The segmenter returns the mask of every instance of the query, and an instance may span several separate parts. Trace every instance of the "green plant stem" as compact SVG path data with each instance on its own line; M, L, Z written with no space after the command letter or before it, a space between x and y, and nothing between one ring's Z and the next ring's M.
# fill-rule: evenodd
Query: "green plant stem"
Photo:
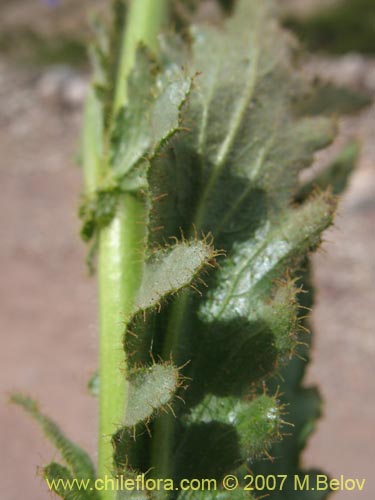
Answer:
M102 121L100 105L95 95L95 91L91 88L87 93L84 112L84 122L82 143L83 154L84 174L85 192L88 196L94 194L98 186L100 175L102 156L102 147L101 149L103 131L102 126Z
M99 246L100 358L99 434L99 454L98 477L102 478L112 473L113 451L110 439L123 423L127 402L127 364L123 347L126 320L131 316L135 296L141 281L143 269L145 239L147 232L147 207L142 195L123 194L115 216L110 225L101 231ZM126 82L135 61L138 44L142 42L152 49L156 47L156 38L166 17L168 0L133 0L130 5L130 9L126 27L124 27L115 94L114 115L127 103L127 89ZM117 493L107 490L102 495L103 500L113 500Z
M99 249L99 291L100 313L100 381L99 414L99 462L98 473L100 478L111 474L113 450L111 443L111 436L120 428L123 421L126 407L127 386L126 377L126 362L123 344L124 330L127 318L131 313L135 294L138 289L143 267L141 250L144 245L146 208L142 200L133 195L124 195L121 200L115 217L109 226L101 230ZM106 492L104 498L112 498L112 492Z
M167 18L168 6L168 0L132 0L130 7L128 22L123 37L118 75L118 84L116 88L114 108L117 110L123 106L127 98L127 88L124 84L135 62L138 44L142 42L152 49L156 49L157 45L157 36L160 30Z

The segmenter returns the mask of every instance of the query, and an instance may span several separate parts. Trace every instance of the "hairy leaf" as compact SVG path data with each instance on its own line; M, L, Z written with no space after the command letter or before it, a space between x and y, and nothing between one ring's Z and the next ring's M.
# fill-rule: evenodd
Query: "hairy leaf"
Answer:
M131 373L129 379L128 404L124 424L129 427L134 426L143 421L149 420L152 415L170 402L179 384L179 373L177 368L170 364L154 364L152 366L135 370Z
M120 193L127 192L136 192L147 187L147 173L150 161L158 152L164 143L170 139L181 127L181 109L190 92L192 80L181 71L176 69L165 72L161 71L145 48L141 47L138 52L137 63L127 83L129 96L128 105L117 113L110 135L110 153L108 159L102 150L100 140L91 145L92 137L98 136L98 129L104 130L105 104L100 111L98 104L98 100L92 91L89 95L86 108L87 120L84 137L86 142L87 168L91 174L87 182L88 186L87 193L80 207L80 217L82 221L81 237L86 241L91 240L100 229L108 225L115 215ZM90 125L92 117L94 122L102 125Z
M136 64L128 83L128 104L125 109L119 112L112 136L112 149L111 166L116 177L122 180L122 184L125 190L139 189L141 187L147 187L147 182L145 178L147 160L155 156L162 144L178 131L180 124L180 110L190 91L191 79L180 73L173 75L167 80L165 75L159 75L157 69L152 67L152 62L149 55L143 50L139 50Z
M306 84L294 69L293 42L273 21L271 1L238 1L235 15L227 21L224 29L198 25L191 30L192 47L185 64L190 74L199 73L195 85L182 109L182 120L188 131L172 138L152 161L148 174L149 189L155 202L150 213L150 245L181 233L192 234L196 231L212 232L217 247L223 248L227 255L219 261L220 267L209 276L207 291L199 302L192 294L174 298L162 311L160 319L150 322L147 328L154 343L154 355L171 356L177 364L191 360L184 373L192 379L184 396L187 404L178 410L182 416L214 396L231 400L245 397L252 384L261 382L290 359L298 342L298 304L295 298L299 287L286 277L295 272L307 254L319 245L322 233L332 222L336 204L335 199L327 193L318 194L298 207L292 205L299 186L298 173L311 164L315 151L328 145L335 135L335 123L328 118L300 116L295 113L296 102L306 94ZM219 477L244 458L253 459L270 446L249 448L243 453L240 424L214 421L175 427L171 418L159 416L153 425L157 433L174 426L175 452L179 458L173 472L178 475L185 468L191 475L199 469L190 462L195 452L200 473ZM224 439L226 459L216 451L214 464L208 453L202 454L194 444L205 438L209 444ZM174 57L178 43L165 39L169 57ZM263 439L270 445L265 428L259 427L264 430Z
M295 491L294 476L298 475L302 478L308 475L313 485L316 475L322 471L314 470L303 470L301 463L301 454L307 443L308 439L315 428L317 419L321 416L322 400L316 387L303 387L302 382L309 359L309 351L312 340L311 334L308 332L309 322L306 316L306 310L310 310L313 305L313 291L311 281L309 262L304 262L303 266L304 270L300 280L303 284L304 292L298 295L298 300L300 304L299 314L304 325L305 331L297 350L298 354L290 363L281 370L280 379L268 382L269 391L280 391L280 404L286 404L287 420L293 427L289 428L282 441L273 445L270 451L270 455L274 458L271 464L260 460L252 465L253 474L283 474L287 476L283 490L272 492L276 500L282 500L286 497L291 499L308 498L316 500L321 500L330 494L326 491ZM268 491L260 492L266 494Z
M195 240L180 242L173 246L157 251L151 255L145 266L143 277L136 301L136 310L146 310L160 303L162 299L171 294L178 292L183 288L191 284L208 263L214 259L216 254L211 245L206 241Z
M115 467L121 472L128 469L151 472L154 477L211 477L221 481L224 475L258 463L258 459L280 450L290 452L290 474L301 473L297 457L318 414L319 400L312 390L302 388L303 362L290 359L300 350L305 325L301 315L301 268L309 253L320 245L322 232L332 223L337 199L327 190L327 178L316 180L321 189L312 194L310 185L300 188L300 172L310 166L316 152L330 144L336 133L336 122L327 116L311 116L301 103L310 87L295 67L295 40L278 25L272 0L237 0L233 15L218 25L196 24L181 38L169 35L161 38L159 61L153 60L144 48L139 49L136 64L128 83L128 107L119 111L109 131L108 169L90 207L83 212L88 236L107 223L117 209L117 196L132 191L147 207L147 248L131 317L127 317L124 341L129 377L126 419L113 437ZM282 448L284 405L291 402L291 447ZM293 387L281 397L271 376L281 372ZM193 493L198 498L226 498L226 491ZM173 414L160 411L173 400ZM311 409L308 417L302 414L304 404ZM214 251L208 233L221 252ZM190 493L180 493L179 498L192 498ZM334 192L342 180L340 169ZM246 498L245 492L237 491L238 498ZM172 247L165 242L177 241Z
M109 307L110 327L105 329L106 349L103 373L119 374L125 368L127 380L116 380L126 392L126 406L120 393L111 401L110 382L102 393L103 420L110 430L101 434L101 474L111 455L108 434L112 434L114 474L133 477L140 471L156 478L213 478L220 483L227 473L242 479L247 468L265 474L269 471L301 476L300 454L320 412L321 399L315 389L301 386L310 342L302 332L307 326L300 309L311 307L311 287L307 273L301 277L310 252L319 247L323 231L331 225L336 207L335 195L343 189L358 150L351 146L330 168L301 187L300 173L311 166L316 152L330 144L336 133L335 121L303 103L309 86L296 67L296 41L278 25L272 0L220 1L216 14L235 12L220 23L195 25L181 36L161 36L158 60L141 45L128 81L120 81L124 50L121 42L124 30L125 2L114 0L115 22L110 36L101 36L95 51L97 81L89 95L86 111L85 162L90 172L80 213L83 239L96 241L111 235L101 231L116 217L129 245L105 245L102 277L118 271L114 302L124 302L124 353L126 366L111 365L113 341L113 309ZM68 440L51 420L41 414L33 400L17 395L12 399L26 409L38 422L61 453L69 469L53 463L44 470L49 477L95 478L94 467L85 452ZM160 493L154 492L118 492L117 499L226 500L230 492L220 490ZM198 2L194 1L174 3L181 28L186 26L184 6L189 20ZM285 407L289 407L290 435L283 439ZM239 488L230 494L231 498L254 500L251 495ZM118 109L117 94L127 88L126 106ZM301 498L322 498L320 492L297 492ZM295 496L290 479L285 489L288 498ZM84 493L76 498L97 498L96 492ZM56 492L69 500L75 497L57 488ZM275 456L272 465L263 459Z
M206 397L204 401L197 406L188 417L188 421L192 423L201 423L218 422L231 426L235 426L238 432L240 449L241 449L242 459L251 461L258 457L268 450L273 442L280 440L281 415L281 411L275 398L270 397L266 395L262 395L249 402L231 398Z

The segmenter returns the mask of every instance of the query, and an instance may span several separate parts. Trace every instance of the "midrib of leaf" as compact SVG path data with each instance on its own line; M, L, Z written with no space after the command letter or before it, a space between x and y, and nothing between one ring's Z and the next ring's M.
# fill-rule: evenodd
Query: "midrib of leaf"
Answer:
M202 119L202 123L198 139L198 152L202 158L204 154L204 149L206 138L206 134L208 122L209 112L210 107L215 91L216 87L216 83L218 80L217 76L218 76L221 66L221 60L220 63L216 65L214 73L213 83L210 88L210 92L208 94L206 102L203 98L201 100L203 108Z
M198 204L194 224L199 230L202 226L205 214L206 203L214 187L223 167L226 163L228 155L242 123L249 104L253 96L257 81L257 73L259 57L259 50L257 45L258 37L258 26L251 40L250 46L253 48L252 59L248 72L248 82L243 95L234 113L226 136L217 154L215 165L212 171L208 181L204 189L199 203ZM207 108L207 116L208 114L208 109L210 105L210 101ZM206 130L207 124L204 125Z
M231 288L228 292L224 300L223 300L221 309L217 313L217 318L220 319L229 303L230 299L235 296L234 292L241 278L244 271L250 266L252 261L256 259L259 255L263 253L265 248L269 245L269 241L264 240L263 244L245 261L241 269L238 271L237 276ZM256 283L252 283L248 291L253 288L255 288L256 284L260 282L267 274L272 272L273 269L267 268L267 272L261 275L258 279ZM276 263L280 262L280 255L275 253L274 258L274 267ZM246 292L244 292L238 295L241 296ZM286 255L283 256L286 258Z
M272 136L267 145L260 150L256 163L254 167L251 171L251 175L249 179L245 178L243 182L248 182L247 186L241 195L232 206L229 211L220 223L218 227L215 231L216 238L221 232L225 226L231 219L248 195L253 188L252 180L254 181L264 164L266 157L272 146L274 136Z

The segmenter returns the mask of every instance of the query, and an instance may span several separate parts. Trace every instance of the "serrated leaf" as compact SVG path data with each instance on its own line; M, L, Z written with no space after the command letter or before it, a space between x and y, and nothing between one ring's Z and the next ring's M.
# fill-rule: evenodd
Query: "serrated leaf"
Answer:
M202 339L199 345L199 352L194 361L194 371L191 375L193 379L190 390L190 397L198 398L199 394L207 392L220 396L241 395L246 394L250 385L257 382L275 371L288 361L295 349L298 337L297 333L299 328L297 315L298 305L296 301L296 286L291 280L279 284L273 298L264 303L258 301L253 303L253 310L245 311L239 315L233 310L233 316L224 319L204 322L201 334Z
M295 475L302 477L309 474L313 485L317 471L303 470L301 463L301 454L306 445L308 439L315 428L317 420L321 415L322 400L316 387L303 387L302 383L305 371L308 365L309 357L309 349L312 340L311 333L304 335L303 344L299 352L300 356L295 358L280 371L280 379L268 382L269 390L280 392L281 404L287 404L287 415L286 420L293 425L288 427L288 433L284 436L282 441L273 445L270 454L275 458L271 464L260 461L254 464L252 468L254 474L283 474L287 476L283 491L274 491L275 500L282 500L286 496L291 499L308 498L319 500L327 497L330 492L316 491L307 492L296 491L293 479ZM306 309L310 310L313 305L313 293L309 265L306 261L304 265L303 282L304 293L298 294L298 300L301 305L300 315L305 316ZM302 321L305 327L309 327L308 318L304 317Z
M252 461L260 456L269 449L274 442L280 440L281 415L281 411L277 403L276 398L265 395L257 396L252 402L241 401L236 398L219 398L212 396L207 396L199 405L195 407L187 418L187 422L198 423L205 423L218 422L225 425L232 426L236 431L242 457L243 461Z
M181 109L191 91L192 79L176 68L162 71L144 47L140 47L137 56L137 61L127 83L129 97L127 106L119 110L114 120L114 124L110 130L110 146L109 159L103 157L102 144L103 140L100 136L108 126L107 122L112 110L108 109L108 100L113 90L106 85L97 84L89 92L86 106L84 136L84 157L86 184L86 193L80 208L80 217L82 221L81 235L84 241L90 241L100 229L108 225L115 215L120 193L129 192L135 193L147 189L147 173L150 161L162 147L181 127Z
M295 69L293 40L274 23L271 1L239 0L234 16L221 28L198 26L191 31L192 54L185 64L191 74L198 73L195 85L182 111L182 118L189 131L174 137L151 162L148 180L153 203L150 215L150 244L160 243L169 237L192 233L195 229L212 232L216 246L225 250L228 256L219 260L220 267L208 279L208 290L201 302L190 296L177 298L163 310L161 320L147 326L151 338L164 335L163 327L176 328L175 341L162 349L154 348L154 354L162 354L166 360L169 352L179 364L191 359L185 374L193 379L186 393L186 412L199 405L207 393L222 397L243 397L251 383L263 381L291 357L298 341L297 305L295 298L298 287L291 280L286 288L283 280L296 272L307 254L319 247L322 232L332 223L336 203L333 197L325 193L318 194L298 207L294 205L300 171L311 165L315 152L331 143L336 131L335 123L329 118L300 116L295 113L295 104L306 91L306 84ZM176 431L178 441L193 443L209 432L212 441L231 432L225 423L204 422ZM234 439L226 441L227 462L216 454L217 474L236 462L237 452ZM213 473L214 466L205 452L194 449L198 456L202 474ZM193 455L192 449L181 456L175 470L193 467L189 461ZM165 427L165 418L156 418L156 429ZM255 447L248 454L256 453Z
M142 282L136 301L136 310L146 310L160 303L167 296L174 293L191 284L208 263L214 258L215 254L213 248L208 242L201 240L188 241L180 242L173 246L162 249L151 255L145 266Z
M40 425L46 436L54 445L61 454L62 457L71 470L74 478L95 480L95 470L92 461L86 452L67 438L53 421L42 413L40 411L35 401L28 397L20 394L14 394L11 398L12 402L20 406L30 414Z
M153 252L145 263L142 280L135 300L133 317L128 322L125 337L125 349L128 354L128 360L129 366L135 367L149 364L151 360L150 355L155 345L163 334L162 330L155 334L155 329L160 311L166 305L168 300L173 301L177 297L176 292L182 292L192 286L198 292L194 284L197 280L204 284L200 276L207 268L212 267L217 254L208 238L200 240L194 239L181 241L171 246L167 246Z
M240 243L232 250L232 255L223 261L207 294L205 301L200 304L198 315L202 323L201 336L193 370L190 375L193 379L191 386L192 400L196 399L200 392L207 391L222 396L244 394L251 383L257 382L277 369L292 355L298 339L297 335L298 327L297 315L298 305L295 299L296 289L293 282L277 283L290 268L296 267L306 253L318 245L322 231L331 224L335 205L334 199L323 194L305 204L298 210L294 209L287 212L284 220L274 224L266 224L251 241ZM274 300L269 300L274 292Z
M265 395L256 396L252 401L240 400L236 397L220 398L213 396L208 396L183 417L184 430L182 439L178 441L174 455L178 471L184 471L181 477L195 478L200 477L208 477L221 481L226 474L239 470L242 465L252 464L254 460L267 453L272 444L280 440L281 436L280 430L283 422L281 417L282 409L276 398Z
M135 426L141 422L147 422L155 412L159 411L167 405L173 397L179 384L179 370L171 364L155 364L151 366L134 370L129 376L128 403L126 411L124 424L129 427Z
M163 75L159 76L159 71L145 49L139 49L137 57L137 62L128 82L128 105L118 113L111 141L111 166L117 178L125 181L121 184L125 190L129 189L125 177L129 176L132 181L131 190L146 187L146 176L147 164L144 160L153 157L161 147L163 143L176 133L180 125L180 110L190 91L191 85L191 79L181 74L175 75L168 81ZM135 174L131 170L139 167Z
M316 194L296 205L300 171L311 165L315 152L329 144L335 135L336 125L330 118L303 116L296 112L296 104L306 92L306 84L295 69L294 42L275 22L271 0L238 0L236 14L221 26L196 26L190 31L191 50L179 51L180 41L165 37L161 44L160 68L142 48L129 82L127 109L120 110L110 129L109 173L96 195L108 193L108 185L114 189L109 201L103 204L108 209L116 209L116 193L135 191L149 209L148 251L165 247L165 242L185 234L187 239L173 247L155 252L144 265L142 282L134 303L133 314L126 318L125 346L129 378L125 425L113 436L115 466L119 469L151 470L154 476L219 478L261 455L280 437L281 407L274 398L262 395L251 401L246 400L250 387L260 383L272 385L268 378L291 357L299 340L298 333L297 273L307 254L318 247L322 232L331 224L335 206L335 199L327 193ZM209 286L201 299L188 288L215 254L204 242L197 242L195 234L213 234L215 245L226 253L203 285ZM294 373L289 376L295 385L291 400L297 408L297 438L304 442L316 415L312 410L312 420L301 416L300 405L305 394L300 387L301 380ZM175 404L176 419L159 412L175 396L181 396L178 370L167 362L172 359L191 380L184 396L185 404ZM95 233L102 213L96 202L86 213L86 234ZM203 418L196 415L206 406L211 411ZM201 498L220 498L222 492L210 493ZM299 377L303 371L300 365L292 365ZM193 87L188 75L196 75ZM293 455L293 470L299 471ZM104 86L104 97L108 96L108 85Z
M159 238L177 234L180 226L189 232L193 221L199 229L212 232L220 245L240 238L244 240L252 235L255 225L267 216L286 208L297 185L297 172L311 163L314 152L330 143L335 133L335 125L327 118L297 118L293 112L294 100L303 90L303 84L293 69L289 39L270 19L270 1L238 2L236 15L228 22L225 31L204 27L195 28L192 34L193 39L192 60L187 62L200 75L184 112L184 122L197 124L189 134L182 134L153 164L149 174L152 192L157 195L167 192L168 196L152 215L155 226L164 225L165 231L153 235Z
M270 448L273 443L281 439L280 429L281 427L281 412L275 398L264 395L257 398L242 409L237 413L235 425L240 437L241 447L247 459L253 460L261 455Z
M252 240L236 244L231 255L223 262L217 274L217 286L208 293L207 299L200 309L200 314L209 320L216 318L227 319L237 315L245 316L251 315L254 300L269 293L272 287L273 280L282 278L286 271L300 262L307 252L316 248L320 241L321 233L332 224L336 204L335 199L324 193L299 208L286 211L283 216L273 223L268 222L261 226Z

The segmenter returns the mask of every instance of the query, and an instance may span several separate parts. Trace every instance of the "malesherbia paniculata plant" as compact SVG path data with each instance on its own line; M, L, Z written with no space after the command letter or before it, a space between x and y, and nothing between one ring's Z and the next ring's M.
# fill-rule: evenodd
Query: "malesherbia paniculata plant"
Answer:
M17 395L12 398L34 416L57 447L65 464L53 463L43 468L46 479L73 478L134 477L141 472L152 478L216 478L219 484L225 474L235 474L241 482L246 473L289 475L282 491L272 491L272 498L322 499L327 492L293 490L293 476L306 473L300 469L300 454L320 412L320 399L317 390L302 385L310 345L306 316L313 304L308 255L320 245L322 232L331 225L336 205L335 195L343 188L357 152L355 145L349 145L333 165L308 184L300 185L299 173L311 165L315 151L328 146L335 134L335 124L326 116L307 116L297 111L309 88L296 66L296 42L279 25L270 0L239 0L233 12L218 25L181 23L180 35L167 30L170 4L165 0L132 0L127 10L122 1L114 1L113 24L108 31L97 26L98 38L92 49L95 72L85 109L83 150L85 194L80 212L83 238L90 243L90 263L97 251L100 312L100 369L90 386L99 394L99 439L97 471L87 453L71 443L28 397ZM255 499L248 491L129 492L66 490L60 486L53 489L62 499L103 500L126 499Z

